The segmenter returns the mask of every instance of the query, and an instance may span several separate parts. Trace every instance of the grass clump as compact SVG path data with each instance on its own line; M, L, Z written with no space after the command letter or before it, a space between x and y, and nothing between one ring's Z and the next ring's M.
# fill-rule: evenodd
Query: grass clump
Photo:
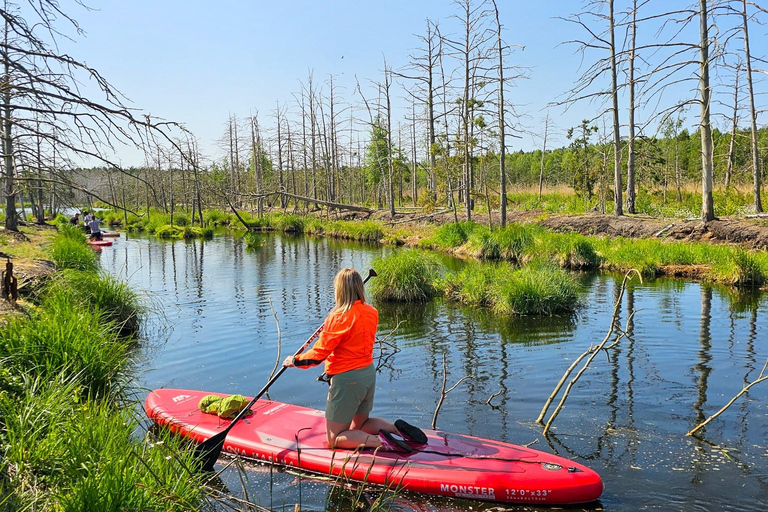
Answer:
M768 267L765 263L766 258L761 261L757 255L746 251L737 247L730 253L726 264L715 264L712 269L712 273L716 281L725 283L740 287L759 287L767 283Z
M272 220L272 227L277 230L286 233L304 233L304 221L303 217L295 215L290 215L276 214Z
M473 222L469 221L467 222L462 222L446 224L437 228L433 236L423 241L424 247L431 247L441 249L448 249L458 247L466 243L470 235L479 226Z
M214 232L212 227L207 226L202 228L197 226L165 225L157 227L154 231L154 235L158 238L165 239L189 239L200 238L209 239L213 237Z
M546 261L568 270L586 270L600 268L601 259L592 240L586 236L574 233L554 233L540 229L536 236L535 243L525 248L525 259L529 261Z
M137 332L139 327L140 319L146 308L137 293L130 288L126 283L110 275L99 273L68 270L63 272L48 284L44 289L43 305L59 301L69 300L75 303L77 308L92 312L100 313L104 320L115 324L122 335L129 335Z
M35 375L46 380L55 380L59 374L76 375L86 394L95 397L107 396L122 388L125 381L124 369L128 360L128 348L132 342L128 339L119 337L117 326L108 320L101 310L84 308L76 301L64 294L58 294L46 300L41 311L26 319L11 320L0 334L0 359L7 368L14 369L18 375L32 370Z
M85 236L80 230L75 227L68 227L59 234L54 240L51 247L50 252L51 257L58 267L62 269L73 269L87 271L95 271L97 268L97 262L96 255L93 251L86 243Z
M494 313L502 315L552 315L573 312L578 306L579 284L567 271L550 264L536 264L518 268L503 264L497 265L470 265L456 273L448 274L443 283L443 290L447 298L469 305L490 308Z
M425 302L431 300L438 292L435 284L439 276L439 265L434 255L415 250L397 251L390 256L375 259L372 264L378 273L372 284L373 297L378 301L399 302Z
M323 231L326 236L337 238L359 241L378 241L382 239L384 235L384 231L381 224L375 221L337 221L329 223L323 227Z
M533 234L536 230L535 226L530 226L518 224L511 225L492 231L483 226L475 225L469 233L466 243L467 247L472 254L480 259L518 261L525 250L533 244L534 239Z
M201 478L184 470L193 463L191 450L183 451L178 441L166 435L160 444L142 445L132 437L132 433L139 425L139 421L129 412L130 408L120 408L111 400L92 400L84 397L79 379L71 375L59 375L50 381L27 375L21 390L15 393L0 393L0 417L4 418L2 436L6 449L2 466L14 469L7 472L7 493L4 497L9 510L53 510L76 511L115 510L162 510L179 511L196 509L203 495Z
M243 240L246 246L251 249L256 249L261 247L264 245L265 239L264 235L255 232L249 231L243 236Z

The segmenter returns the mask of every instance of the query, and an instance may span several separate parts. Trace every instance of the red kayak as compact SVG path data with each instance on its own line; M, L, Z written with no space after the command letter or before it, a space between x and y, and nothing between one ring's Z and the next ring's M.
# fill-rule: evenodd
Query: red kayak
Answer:
M103 240L88 240L88 242L87 243L93 246L101 246L101 247L105 246L109 246L113 245L113 241Z
M558 456L516 445L458 434L427 430L428 441L426 445L411 444L415 451L410 454L367 450L357 453L350 450L332 450L327 447L324 412L317 410L260 398L252 408L253 414L238 422L227 435L223 450L260 461L299 468L309 472L336 476L343 475L350 480L429 494L501 502L541 504L568 504L589 502L598 499L604 489L600 476L585 466ZM198 403L202 397L209 394L226 395L201 391L176 389L157 389L148 395L145 405L146 412L153 421L198 443L208 439L229 425L230 421L198 410Z

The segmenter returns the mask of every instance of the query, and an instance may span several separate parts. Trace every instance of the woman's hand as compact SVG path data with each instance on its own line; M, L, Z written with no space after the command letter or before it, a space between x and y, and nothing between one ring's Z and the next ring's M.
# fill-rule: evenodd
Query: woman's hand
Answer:
M294 356L288 356L284 361L282 366L288 368L295 367L294 362Z

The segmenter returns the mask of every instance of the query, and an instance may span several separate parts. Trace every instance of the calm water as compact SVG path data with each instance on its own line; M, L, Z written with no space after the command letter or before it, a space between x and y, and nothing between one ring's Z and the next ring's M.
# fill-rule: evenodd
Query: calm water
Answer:
M725 404L747 382L756 379L768 355L768 296L739 296L724 289L687 281L657 280L631 286L622 302L621 324L625 323L628 309L637 311L626 338L606 357L601 353L573 391L548 440L534 421L549 394L572 360L606 335L620 281L613 275L584 276L583 307L575 317L500 319L473 309L442 303L393 307L380 304L380 337L397 328L389 342L397 348L379 377L374 413L429 426L441 388L443 355L448 359L449 386L466 374L472 377L449 394L436 422L439 429L525 444L581 461L600 473L606 486L600 502L574 510L768 511L768 382L757 386L706 428L702 441L683 434ZM249 251L240 240L225 235L208 242L166 242L145 238L120 239L100 254L103 268L130 281L154 306L141 359L140 384L146 388L179 387L251 395L263 386L277 360L277 315L282 333L282 357L293 352L319 326L332 305L332 279L338 268L353 266L365 273L372 259L395 249L310 238L265 235L263 247ZM263 505L277 508L301 501L305 509L323 510L330 488L329 484L255 465L248 472L248 494ZM273 399L322 409L327 388L314 380L320 370L288 371L269 391ZM469 501L430 498L407 494L398 500L396 510L477 510L493 506ZM239 489L239 480L225 476L225 482Z

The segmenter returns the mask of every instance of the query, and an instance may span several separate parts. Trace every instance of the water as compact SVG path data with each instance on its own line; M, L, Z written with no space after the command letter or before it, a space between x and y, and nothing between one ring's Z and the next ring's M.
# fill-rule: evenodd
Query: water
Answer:
M471 376L449 394L437 418L437 428L527 445L577 460L600 472L606 487L600 502L574 510L764 511L768 509L768 383L759 384L709 425L699 441L683 434L717 410L759 374L768 356L766 343L768 300L765 295L739 295L729 290L688 281L658 280L630 286L621 304L620 323L626 325L628 309L636 311L625 338L606 355L600 353L574 389L547 440L534 420L568 365L591 345L601 342L607 332L621 280L616 275L584 275L583 309L572 317L500 319L482 311L441 302L422 305L376 305L380 311L380 337L397 328L387 342L397 349L379 377L374 414L391 419L399 417L429 427L443 380L443 355L447 359L449 387L463 376ZM263 386L276 363L279 319L283 358L294 351L321 323L333 303L332 280L337 269L352 265L365 273L372 259L396 249L304 237L265 235L263 247L249 251L238 238L226 235L207 242L168 242L145 238L121 239L100 254L104 269L127 279L154 304L141 357L139 384L147 388L178 387L251 395ZM248 470L248 495L268 507L301 502L305 509L322 510L332 486L326 482L303 478L256 464ZM273 399L322 409L327 388L314 380L320 371L291 369L269 391ZM396 510L478 510L494 505L405 494L397 501ZM225 476L225 483L239 489L240 482Z

